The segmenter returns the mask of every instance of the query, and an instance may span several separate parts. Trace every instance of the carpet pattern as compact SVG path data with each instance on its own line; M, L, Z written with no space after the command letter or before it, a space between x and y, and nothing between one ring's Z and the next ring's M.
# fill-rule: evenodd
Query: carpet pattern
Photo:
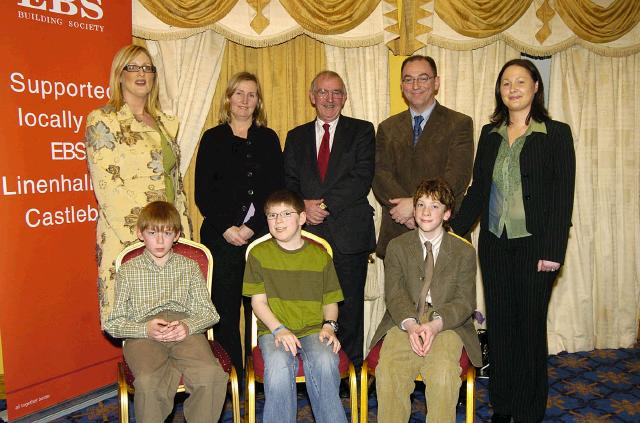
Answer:
M571 354L563 353L549 357L549 396L545 422L607 423L640 422L640 347L630 349L606 350L598 350ZM112 398L56 420L55 423L101 423L118 421L118 406L116 398ZM478 379L476 395L476 422L489 422L492 411L488 403L487 379ZM413 395L411 423L424 423L426 406L421 388L417 388ZM305 395L301 393L298 397L298 423L314 423L311 407ZM376 422L377 403L374 392L369 397L369 422ZM181 403L178 399L174 414L166 422L180 423L184 422ZM232 423L230 398L228 397L221 423ZM259 397L256 405L258 421L261 417L263 402ZM464 407L458 406L457 423L464 421ZM130 403L131 422L135 422L133 415L133 404ZM6 409L6 401L0 401L0 410ZM349 416L348 400L344 400L343 404Z

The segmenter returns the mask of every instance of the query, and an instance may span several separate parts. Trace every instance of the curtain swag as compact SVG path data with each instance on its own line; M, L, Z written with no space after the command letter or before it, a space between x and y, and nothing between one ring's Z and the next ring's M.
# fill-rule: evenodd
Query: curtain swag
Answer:
M186 28L194 28L208 25L216 22L225 16L236 4L239 0L138 0L141 4L155 16L163 22L169 25Z
M640 21L640 0L616 0L607 7L602 7L589 0L555 0L555 9L568 27L572 29L574 33L582 39L595 43L602 43L616 40L632 30Z
M480 2L476 0L458 0L454 1L435 1L435 10L442 20L458 33L475 38L485 38L502 32L514 24L527 11L533 0L511 0L508 7L504 7L505 2L502 0L490 0Z
M360 24L375 10L381 0L325 0L321 1L315 0L280 0L280 2L288 13L295 19L297 23L307 30L319 34L337 34L345 32L356 27Z

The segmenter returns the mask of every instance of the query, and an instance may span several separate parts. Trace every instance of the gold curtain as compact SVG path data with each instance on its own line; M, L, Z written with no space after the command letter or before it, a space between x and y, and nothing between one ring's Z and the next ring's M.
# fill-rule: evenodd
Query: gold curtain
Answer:
M285 9L297 23L307 30L317 34L337 34L349 31L357 26L365 20L375 9L381 0L280 0L280 2Z
M245 70L256 74L261 84L268 121L268 126L276 131L283 147L287 132L294 127L311 120L315 115L308 96L309 85L313 77L327 66L323 44L305 35L301 35L285 43L276 46L256 49L229 42L225 51L221 70L216 89L203 131L218 124L219 107L228 81L234 73ZM193 225L193 239L200 241L199 230L203 220L195 203L194 197L195 181L195 154L184 177L189 210Z
M186 28L192 28L205 26L216 22L225 16L236 4L239 0L139 0L142 5L155 16L166 24Z
M623 36L637 25L640 21L640 0L616 0L607 7L600 6L589 0L555 0L555 9L567 26L580 38L595 43L603 43L613 41Z
M483 1L473 0L456 0L454 1L435 1L435 10L442 20L458 33L475 38L485 38L502 32L511 26L524 14L533 0L510 0L507 6L503 0L487 0Z

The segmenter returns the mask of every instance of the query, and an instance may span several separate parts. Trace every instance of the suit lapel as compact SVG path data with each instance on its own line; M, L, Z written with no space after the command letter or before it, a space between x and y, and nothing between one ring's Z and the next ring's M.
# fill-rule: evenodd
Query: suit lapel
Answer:
M400 124L396 129L398 134L392 134L398 139L403 141L409 147L413 149L413 123L410 111L408 109L402 114Z
M497 157L498 151L500 147L502 141L502 137L497 133L490 133L490 143L488 149L487 147L486 155L484 158L484 162L483 166L485 175L485 178L488 178L488 186L491 186L492 181L492 177L493 171Z
M434 269L433 277L431 287L432 289L437 285L438 281L443 280L443 273L449 270L449 263L451 260L450 251L451 253L451 237L445 232L443 236Z
M413 301L418 305L420 295L424 282L425 265L424 264L424 253L418 229L414 229L409 246L407 250L408 258L407 267L408 265L408 270L407 274L409 279L407 282L407 288Z
M443 116L441 112L442 108L437 101L436 104L427 122L426 123L421 135L420 135L418 144L430 144L434 143L436 139L441 136L442 133L444 133L441 129L447 126L448 124L443 118Z
M416 272L420 275L424 275L424 251L422 247L422 243L419 234L418 229L414 229L414 235L411 242L409 252L410 250L409 256L411 261L410 266L417 268ZM418 293L421 287L421 285L418 289ZM420 281L423 282L423 280Z
M315 132L315 119L305 125L303 133L303 158L302 163L308 163L311 165L307 167L306 172L320 184L320 180L317 163L316 135Z

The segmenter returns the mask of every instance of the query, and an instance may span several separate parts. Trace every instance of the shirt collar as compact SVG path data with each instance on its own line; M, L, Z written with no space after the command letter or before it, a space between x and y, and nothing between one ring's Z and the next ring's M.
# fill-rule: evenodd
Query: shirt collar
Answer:
M445 231L443 227L442 229L438 235L436 235L433 239L429 239L417 228L418 232L421 243L424 249L424 244L426 241L430 241L432 245L432 249L437 250L439 249Z
M416 116L421 115L424 119L422 123L423 127L426 123L430 117L438 101L434 101L432 105L427 108L426 110L421 113L418 113L415 111L410 107L409 106L409 110L413 120Z
M334 120L330 122L326 122L317 117L315 121L316 130L324 131L323 125L326 123L330 124L329 125L329 129L330 131L334 131L338 123L340 116L339 114L338 117Z
M531 119L528 127L523 136L527 136L534 132L537 132L547 134L546 125L544 122L540 122L534 119ZM495 132L499 134L503 139L508 140L507 124L506 122L501 125L494 127L490 132Z
M157 265L154 259L154 256L145 248L143 253L142 254L143 260L145 261L146 265L156 269L162 268L161 267ZM163 267L168 265L173 259L175 255L172 248L168 253L168 258Z

